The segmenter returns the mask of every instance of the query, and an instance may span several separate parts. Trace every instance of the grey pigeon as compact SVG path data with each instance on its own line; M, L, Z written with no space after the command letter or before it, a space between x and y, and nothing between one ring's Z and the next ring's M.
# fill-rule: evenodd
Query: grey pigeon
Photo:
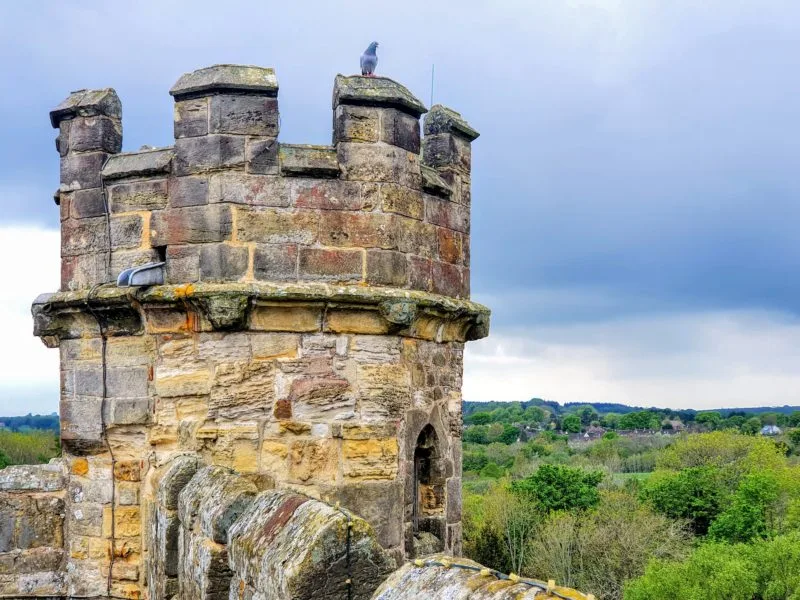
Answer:
M361 71L363 76L374 77L374 72L377 65L378 59L376 52L378 46L378 42L372 42L361 56L360 61Z

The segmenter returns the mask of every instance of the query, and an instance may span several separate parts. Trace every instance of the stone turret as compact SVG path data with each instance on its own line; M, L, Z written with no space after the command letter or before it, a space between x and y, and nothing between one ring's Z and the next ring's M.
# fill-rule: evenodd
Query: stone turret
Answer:
M436 105L426 117L421 137L419 119L427 110L407 89L390 79L336 76L333 94L333 146L292 145L279 143L278 83L273 69L222 64L184 75L170 91L175 100L174 147L121 153L121 105L113 90L75 92L51 114L61 156L62 291L42 296L34 303L35 334L60 351L62 437L67 474L65 594L75 596L154 597L181 589L182 570L170 566L180 527L197 527L183 536L182 560L210 552L214 561L225 561L225 536L205 537L209 526L192 512L210 501L177 501L178 486L163 474L176 472L175 461L191 458L192 470L176 480L184 487L199 465L218 468L202 471L211 483L186 487L195 495L235 476L247 479L248 499L262 489L290 490L346 509L366 520L387 556L400 561L424 548L458 554L461 547L461 391L463 343L488 335L489 310L469 301L470 144L478 135L455 111ZM164 285L118 288L115 280L125 268L163 262ZM211 594L230 579L191 572L197 586ZM165 484L171 501L160 499Z

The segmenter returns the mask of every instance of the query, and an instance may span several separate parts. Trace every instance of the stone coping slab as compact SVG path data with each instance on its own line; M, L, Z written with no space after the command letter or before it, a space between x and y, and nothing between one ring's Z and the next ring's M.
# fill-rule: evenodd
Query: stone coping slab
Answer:
M98 334L96 317L100 319L108 335L134 335L155 331L146 316L155 312L198 313L201 319L191 324L193 330L310 331L396 335L443 342L451 341L464 342L488 336L490 317L489 309L475 302L412 290L358 286L339 286L321 283L260 283L241 283L165 285L139 289L119 288L110 284L94 289L40 295L33 304L34 332L49 346L57 346L60 339L71 339ZM184 318L173 327L188 327ZM170 324L156 332L171 332Z
M406 87L391 79L383 77L345 76L340 74L335 77L333 96L333 105L334 109L339 104L348 104L366 106L393 107L417 117L428 111L423 103L412 94Z
M254 93L272 97L277 96L278 88L278 82L274 69L249 65L219 64L204 68L182 75L176 83L170 90L170 94L177 99L182 99L187 97L226 92Z

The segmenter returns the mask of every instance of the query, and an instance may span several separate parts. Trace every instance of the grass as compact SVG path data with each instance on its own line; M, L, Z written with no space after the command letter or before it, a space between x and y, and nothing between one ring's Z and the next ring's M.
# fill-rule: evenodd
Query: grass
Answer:
M0 468L8 465L25 464L35 464L46 463L52 458L60 455L60 449L57 435L51 431L33 430L25 432L14 432L0 429Z

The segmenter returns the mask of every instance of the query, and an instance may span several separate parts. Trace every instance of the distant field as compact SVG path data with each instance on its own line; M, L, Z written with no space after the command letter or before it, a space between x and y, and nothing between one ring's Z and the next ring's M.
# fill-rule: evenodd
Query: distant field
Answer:
M25 432L15 432L7 430L0 430L0 468L10 465L46 463L52 458L61 454L57 436L53 431L33 430Z

